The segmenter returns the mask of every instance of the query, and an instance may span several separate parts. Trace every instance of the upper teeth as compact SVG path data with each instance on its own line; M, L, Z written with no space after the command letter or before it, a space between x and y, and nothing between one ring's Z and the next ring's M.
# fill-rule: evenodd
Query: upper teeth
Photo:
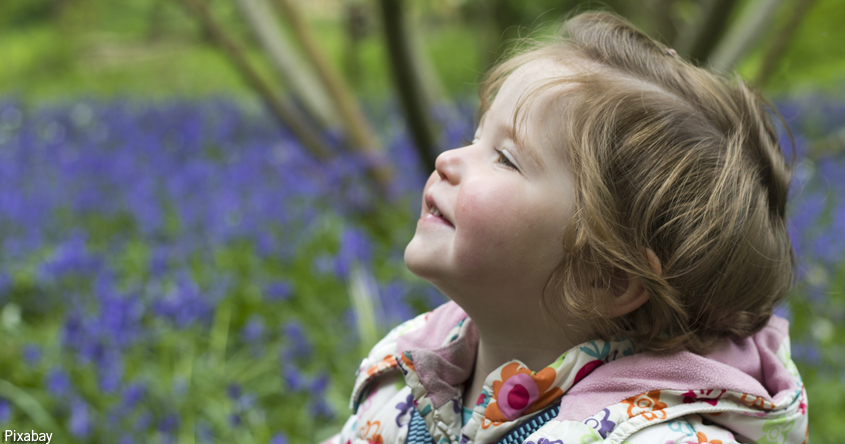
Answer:
M441 216L439 209L432 205L432 206L429 211L430 214L437 216Z

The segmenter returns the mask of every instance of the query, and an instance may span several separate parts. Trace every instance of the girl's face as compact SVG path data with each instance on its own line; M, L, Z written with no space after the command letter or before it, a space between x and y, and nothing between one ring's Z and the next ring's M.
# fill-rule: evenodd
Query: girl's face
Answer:
M560 130L560 112L554 112L553 95L544 91L521 110L518 145L514 139L514 115L520 98L534 82L572 73L564 65L542 60L527 63L506 79L490 108L484 116L471 145L442 153L436 160L436 170L429 178L424 189L421 215L413 238L405 249L405 261L411 271L429 281L469 311L471 304L513 304L523 298L514 298L513 294L541 296L544 285L563 255L563 231L574 210L574 196L571 175L560 156L552 151L561 149L550 135ZM464 295L481 292L485 295L480 301L476 296L463 301Z

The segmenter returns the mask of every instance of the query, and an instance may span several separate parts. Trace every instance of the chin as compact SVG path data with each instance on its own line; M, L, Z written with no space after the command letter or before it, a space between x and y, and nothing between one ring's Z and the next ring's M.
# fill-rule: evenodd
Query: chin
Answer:
M412 239L410 243L406 247L404 254L404 262L409 271L422 278L427 280L426 266L425 261L420 259L418 252L415 251L414 240Z
M406 248L404 254L404 262L409 271L419 277L428 281L436 286L437 277L443 275L442 265L442 261L438 261L433 258L431 252L420 248L420 245L415 245L413 238Z

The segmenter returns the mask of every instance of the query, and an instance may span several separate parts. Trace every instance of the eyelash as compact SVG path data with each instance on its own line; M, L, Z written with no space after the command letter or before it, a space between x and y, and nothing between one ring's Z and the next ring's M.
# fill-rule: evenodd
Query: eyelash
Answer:
M499 156L498 163L503 164L505 167L518 171L518 168L509 159L505 156L501 150L497 149L493 148Z
M494 148L495 152L499 155L498 163L503 164L507 168L517 171L520 170L507 158L501 150ZM468 140L463 136L461 141L464 147L465 146L476 143L478 139Z

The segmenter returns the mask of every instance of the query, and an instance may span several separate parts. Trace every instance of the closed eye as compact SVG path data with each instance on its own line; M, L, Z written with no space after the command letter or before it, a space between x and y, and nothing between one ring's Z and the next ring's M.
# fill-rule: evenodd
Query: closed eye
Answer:
M503 165L506 167L516 171L519 171L518 167L515 164L504 151L493 148L499 156L496 162Z

